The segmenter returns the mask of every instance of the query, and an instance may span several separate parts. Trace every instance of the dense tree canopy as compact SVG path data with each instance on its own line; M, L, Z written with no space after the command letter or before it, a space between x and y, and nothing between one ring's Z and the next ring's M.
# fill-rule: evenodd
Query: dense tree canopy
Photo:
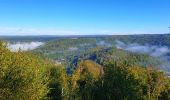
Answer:
M166 100L170 99L170 80L163 72L153 68L154 67L143 67L133 64L137 61L132 59L139 59L135 57L131 58L128 54L124 59L121 55L119 59L115 59L111 57L107 59L109 55L107 53L104 63L101 65L95 62L90 60L81 60L75 68L74 72L70 75L67 75L64 65L58 65L50 61L43 59L28 52L22 52L20 51L16 52L12 52L6 48L5 42L0 42L0 99L3 100L37 100L41 99L58 100Z
M52 62L47 61L40 58L27 52L20 52L22 51L16 52L11 52L7 49L5 44L4 42L0 42L0 99L3 100L12 100L10 99L19 100L29 100L50 99L59 99L59 100L66 97L68 93L67 92L67 79L65 71L62 66L56 65Z
M144 68L135 66L131 67L132 66L126 66L126 63L122 63L113 62L115 63L110 63L106 64L104 72L105 73L104 77L104 81L103 88L105 94L104 98L108 100L127 100L157 100L160 95L161 97L161 93L167 89L166 86L167 85L169 84L168 81L169 80L165 75L163 72L157 71L155 69L151 68Z
M71 85L71 90L72 90L71 92L73 96L72 100L73 99L77 99L88 100L93 98L94 91L93 90L94 83L99 80L102 76L103 75L103 71L102 67L98 64L92 61L87 60L85 61L81 61L78 65L75 71L71 77L71 81L70 79Z
M18 53L11 52L7 49L6 48L4 43L0 42L0 98L1 100L18 99L40 99L45 97L48 91L47 85L48 83L48 74L45 69L48 64L49 63L44 62L36 57L30 54L24 53L19 51Z

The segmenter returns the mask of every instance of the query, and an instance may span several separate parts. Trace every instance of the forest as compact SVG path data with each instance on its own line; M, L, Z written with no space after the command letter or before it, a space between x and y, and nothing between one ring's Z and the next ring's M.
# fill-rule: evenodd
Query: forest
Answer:
M170 100L170 0L0 0L0 100Z
M162 59L163 55L157 56L151 56L148 52L144 53L140 53L131 51L130 47L128 47L130 43L134 43L139 44L137 46L146 44L151 45L156 45L153 50L158 49L162 46L169 47L170 35L150 35L118 36L98 36L100 37L92 36L82 37L78 36L70 37L58 37L52 36L44 38L32 37L27 38L19 37L2 37L0 43L0 100L61 100L170 100L170 79L167 73L168 73L169 69L163 67L159 67L164 64L162 63L167 63L168 57L166 60ZM14 52L8 48L8 43L12 44L18 42L28 42L36 40L40 42L44 42L44 44L38 47L33 50L28 50L24 51L20 49L16 52ZM134 44L132 45L134 49Z

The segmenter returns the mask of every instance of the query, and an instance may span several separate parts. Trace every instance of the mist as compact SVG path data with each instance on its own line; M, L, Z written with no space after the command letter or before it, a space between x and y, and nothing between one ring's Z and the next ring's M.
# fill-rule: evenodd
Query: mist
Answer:
M170 48L169 48L166 46L160 46L145 44L146 45L141 45L137 43L125 43L121 41L117 40L116 41L116 48L121 49L132 52L143 54L147 54L153 57L158 58L162 61L165 62L161 65L160 66L161 69L166 71L170 71L170 61L169 63L170 57Z
M20 49L22 51L33 50L40 46L44 44L43 42L18 42L14 43L8 43L7 45L10 50L14 52L16 52Z
M99 43L97 43L97 45L107 47L111 47L112 45L111 44L104 41L99 41Z

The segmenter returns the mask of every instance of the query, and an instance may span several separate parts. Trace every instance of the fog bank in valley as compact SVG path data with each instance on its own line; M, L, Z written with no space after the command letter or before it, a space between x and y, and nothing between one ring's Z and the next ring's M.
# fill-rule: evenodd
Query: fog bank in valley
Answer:
M160 46L145 44L146 45L141 45L137 43L125 43L121 41L117 40L116 42L116 46L117 48L132 52L144 54L149 54L150 56L155 57L161 59L161 60L166 63L162 63L164 64L160 65L161 69L168 71L170 71L170 61L169 63L170 57L170 49L166 46Z
M36 49L38 47L44 44L43 42L17 42L15 43L8 43L8 45L7 45L10 50L14 52L17 52L20 48L22 52L23 51L24 51Z

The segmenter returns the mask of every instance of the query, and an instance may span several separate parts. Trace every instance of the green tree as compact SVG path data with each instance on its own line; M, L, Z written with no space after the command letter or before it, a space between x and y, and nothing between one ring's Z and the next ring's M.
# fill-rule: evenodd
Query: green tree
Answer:
M19 52L13 53L15 52L10 52L6 47L5 43L4 42L0 42L0 99L3 100L33 100L45 98L48 91L48 86L47 88L48 80L48 74L46 71L46 67L48 64L36 57L28 53Z
M128 67L122 63L118 63L114 62L113 63L109 63L104 66L104 72L103 87L102 87L104 91L103 97L100 97L106 100L138 100L142 99L141 95L142 93L141 88L140 88L138 80L135 79L133 75L130 75L128 71Z
M161 92L162 93L167 96L167 88L169 85L169 80L163 72L156 70L151 67L144 68L136 66L129 66L132 64L126 64L129 62L119 61L108 62L104 67L104 70L103 85L101 90L103 90L104 95L99 98L110 100L156 100L161 96Z
M92 61L86 60L85 61L81 61L78 66L74 73L73 74L70 80L71 86L70 85L71 89L70 88L71 92L71 99L89 100L93 100L94 98L95 83L100 79L103 74L103 70L101 66L98 64Z
M54 66L49 68L48 70L50 71L50 78L49 78L50 80L48 85L50 89L49 93L48 94L49 99L52 100L68 100L69 91L68 88L68 78L66 74L66 72L63 66L61 65L57 65L59 66Z

